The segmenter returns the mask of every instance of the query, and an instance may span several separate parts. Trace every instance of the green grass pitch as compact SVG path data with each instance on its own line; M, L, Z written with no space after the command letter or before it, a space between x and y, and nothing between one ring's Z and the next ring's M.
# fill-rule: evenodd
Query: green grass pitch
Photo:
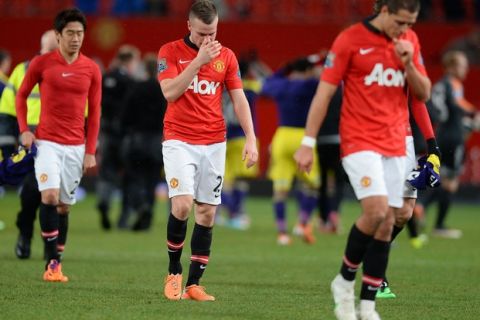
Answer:
M63 268L71 281L67 283L45 283L41 280L43 268L41 240L37 221L31 260L20 261L14 255L14 244L18 235L14 223L19 204L15 193L9 192L0 202L0 219L6 223L6 229L0 232L0 319L51 319L55 318L78 319L270 319L334 319L329 284L338 271L346 240L346 233L360 210L356 202L344 202L342 214L343 235L318 235L315 245L307 245L297 238L290 247L278 247L276 240L271 203L269 199L251 198L246 205L252 219L252 228L247 231L237 231L222 227L215 227L210 263L202 280L208 292L216 296L217 301L208 304L189 301L167 301L163 296L163 280L168 265L165 241L166 225L166 203L158 203L153 229L145 234L121 231L101 232L92 196L74 206L71 213L70 228ZM431 238L427 246L419 250L410 247L406 234L401 234L392 248L388 275L398 299L378 301L377 308L383 319L429 319L480 319L480 218L478 205L453 204L448 223L465 231L460 241ZM183 256L184 274L188 273L189 243L188 237ZM292 203L289 208L289 223L293 226L295 209ZM432 209L429 214L430 226L435 215ZM193 218L188 229L190 235Z

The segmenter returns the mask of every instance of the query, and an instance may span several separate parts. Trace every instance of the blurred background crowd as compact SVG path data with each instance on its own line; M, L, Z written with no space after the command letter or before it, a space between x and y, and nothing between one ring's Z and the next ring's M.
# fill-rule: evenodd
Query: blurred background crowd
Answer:
M155 81L156 54L161 45L184 35L187 13L192 1L185 0L0 0L0 76L5 84L14 67L38 54L41 35L51 28L51 20L55 13L66 7L75 6L87 14L89 23L83 49L84 53L96 59L104 72L101 129L98 170L85 178L82 186L97 193L97 208L101 217L101 226L105 229L112 228L111 202L114 197L121 198L121 207L116 227L148 231L152 220L155 197L165 197L165 187L161 183L161 158L155 157L161 153L161 145L154 144L144 149L145 141L161 141L162 119L166 104ZM232 177L225 189L224 203L229 215L226 223L240 229L248 228L248 218L242 215L242 202L248 191L252 194L274 197L274 203L284 199L286 189L281 191L272 184L269 172L272 140L278 128L282 126L282 107L274 93L262 87L274 77L283 76L287 79L317 77L319 73L310 73L311 69L320 66L331 43L340 30L351 23L371 14L373 0L215 0L220 16L219 41L233 49L239 58L245 89L251 92L261 160L255 174L247 177L247 182L255 178L256 183L249 184ZM480 0L423 0L418 24L414 27L421 41L424 60L434 84L446 73L441 59L447 51L458 50L465 54L470 65L470 70L463 81L465 95L473 108L480 105L480 91L476 89L480 79L480 8ZM465 135L465 155L462 168L458 174L463 199L478 201L480 178L480 134L471 128ZM343 195L336 193L335 187L339 185L343 192L343 182L335 168L328 168L323 173L323 196L332 198L330 203L319 202L323 231L337 233L339 202ZM310 193L301 186L295 188L304 217L300 216L298 221L307 220L316 203L309 199ZM305 232L300 224L299 234Z

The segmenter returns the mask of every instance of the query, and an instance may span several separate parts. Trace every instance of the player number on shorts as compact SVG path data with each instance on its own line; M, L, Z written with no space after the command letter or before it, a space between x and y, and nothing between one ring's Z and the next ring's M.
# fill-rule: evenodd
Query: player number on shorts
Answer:
M223 180L222 176L217 176L216 181L217 179L218 183L214 189L213 190L215 198L216 198L220 197L221 193L221 188Z

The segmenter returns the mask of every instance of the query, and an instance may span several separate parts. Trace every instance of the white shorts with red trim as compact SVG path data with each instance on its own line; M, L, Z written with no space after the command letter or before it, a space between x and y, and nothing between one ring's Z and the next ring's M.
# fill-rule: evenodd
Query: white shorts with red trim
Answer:
M348 176L358 201L371 196L387 196L389 206L399 208L403 207L403 189L405 181L405 156L395 157L386 157L374 151L362 151L350 154L342 159L343 166Z
M38 185L39 191L43 191L49 189L60 189L59 200L65 204L72 205L76 202L75 193L83 174L83 164L85 153L85 145L63 145L53 142L45 140L36 140L37 150L37 155L35 159L35 172Z
M193 145L177 140L168 140L163 142L163 154L165 175L168 186L170 198L181 195L192 195L197 202L215 205L221 204L221 193L225 169L226 142L224 142L208 145Z

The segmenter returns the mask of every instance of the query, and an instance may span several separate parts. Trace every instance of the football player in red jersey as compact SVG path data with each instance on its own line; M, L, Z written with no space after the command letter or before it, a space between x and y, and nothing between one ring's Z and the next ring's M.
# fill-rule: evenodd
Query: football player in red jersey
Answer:
M429 98L431 86L421 59L418 37L410 28L416 21L420 7L419 0L377 0L377 12L374 16L352 26L341 32L335 41L328 56L318 89L309 112L304 140L295 157L300 170L311 170L316 135L323 120L330 100L340 82L344 81L344 98L342 107L340 127L342 162L362 208L362 214L351 228L340 272L332 282L331 287L336 306L334 311L337 319L357 319L354 304L354 283L356 272L363 261L363 273L359 310L359 319L381 319L375 309L375 295L381 284L389 253L391 232L394 221L394 209L403 207L403 189L405 180L406 132L405 128L408 118L406 87L419 100L424 101ZM391 228L388 233L376 234L383 221Z
M59 215L64 219L65 235L68 224L69 207L75 203L75 191L79 184L84 171L95 166L95 152L100 120L101 80L100 69L94 61L80 53L86 27L86 18L80 10L75 8L61 11L54 20L54 28L59 46L58 50L35 57L31 62L16 98L16 108L22 144L28 148L34 141L38 148L38 154L35 160L35 173L41 195L40 222L47 258L47 264L43 277L45 281L65 282L69 280L63 273L57 246L59 234ZM34 135L27 126L27 106L26 101L32 89L38 82L40 87L41 111L40 120ZM88 102L88 118L85 126L85 107Z
M242 87L237 59L231 50L223 46L216 40L218 17L215 5L209 0L197 0L191 7L187 24L190 33L182 39L165 44L160 48L158 56L158 79L168 104L164 122L164 132L163 153L166 178L172 205L172 211L168 218L167 233L167 247L170 261L163 294L170 300L189 299L200 301L214 301L214 297L198 284L209 261L213 225L216 208L219 204L224 175L226 144L226 130L222 112L221 98L223 89L228 90L232 101L234 110L246 137L243 155L247 167L251 167L257 162L258 154L250 109ZM188 215L195 202L195 222L191 242L191 263L185 290L182 295L182 267L180 261L186 233Z

